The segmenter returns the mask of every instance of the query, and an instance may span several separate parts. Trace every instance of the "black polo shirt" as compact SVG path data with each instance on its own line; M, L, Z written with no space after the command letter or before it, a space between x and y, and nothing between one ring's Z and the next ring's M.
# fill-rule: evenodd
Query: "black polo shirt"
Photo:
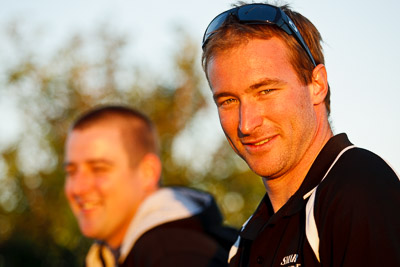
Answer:
M351 144L344 133L330 139L316 159L299 189L275 215L267 193L263 199L257 209L240 234L240 243L238 251L231 261L229 266L374 266L400 266L400 185L399 178L389 166L380 158L371 152L358 148L351 149L345 152L334 165L325 179L320 182L340 152ZM321 263L319 263L307 239L305 231L306 220L305 209L308 199L303 197L318 185L314 214L320 240L319 249Z

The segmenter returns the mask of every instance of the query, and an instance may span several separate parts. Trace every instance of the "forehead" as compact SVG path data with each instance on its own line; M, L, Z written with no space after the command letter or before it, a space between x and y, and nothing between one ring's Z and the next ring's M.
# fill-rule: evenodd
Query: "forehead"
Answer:
M67 139L66 146L66 155L68 158L73 157L79 159L94 157L111 157L120 156L125 154L121 131L120 127L107 123L101 123L82 129L76 129L70 132Z
M283 79L294 71L289 59L288 54L288 46L279 38L274 37L269 39L253 39L245 43L226 50L215 53L209 62L207 68L207 72L212 89L229 86L230 87L240 83L241 84L247 81L252 82L257 79L263 79L267 78L276 79L276 78Z

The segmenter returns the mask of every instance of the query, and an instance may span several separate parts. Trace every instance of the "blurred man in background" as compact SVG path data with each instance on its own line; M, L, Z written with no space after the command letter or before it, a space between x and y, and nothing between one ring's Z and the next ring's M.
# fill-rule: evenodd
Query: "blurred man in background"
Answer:
M65 192L70 205L84 235L95 240L87 255L86 266L217 266L227 266L228 250L236 238L236 230L222 226L222 217L214 200L209 194L182 187L159 188L162 166L158 153L158 139L152 122L143 114L130 108L118 106L107 106L92 110L80 117L72 126L66 141L65 164L66 177Z
M399 177L381 158L369 151L354 147L345 134L333 135L328 119L330 108L330 94L319 32L307 18L285 6L278 7L261 3L243 4L220 14L208 26L203 39L203 66L211 88L223 130L234 151L245 160L251 169L262 178L266 189L266 194L255 212L242 229L240 237L231 252L231 266L400 266L400 186Z

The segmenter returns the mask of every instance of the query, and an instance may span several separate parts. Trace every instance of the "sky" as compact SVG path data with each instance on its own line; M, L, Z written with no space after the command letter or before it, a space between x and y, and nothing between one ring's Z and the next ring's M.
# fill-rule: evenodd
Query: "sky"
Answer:
M313 22L323 36L326 65L332 94L331 98L332 108L331 119L334 133L346 132L353 143L360 147L366 148L378 154L390 163L399 174L400 170L400 157L398 153L400 146L399 134L400 130L400 84L400 40L398 14L400 7L400 1L392 0L375 1L367 0L292 0L286 2ZM186 30L199 45L199 58L202 35L209 22L219 13L229 8L234 1L222 0L161 0L145 1L123 0L14 0L0 0L0 26L14 20L20 20L27 25L27 31L42 27L46 32L46 39L42 41L45 50L58 47L74 33L94 30L103 23L108 23L116 30L129 33L134 37L132 53L143 65L165 74L167 67L162 63L167 61L175 45L174 29L178 26ZM202 120L200 129L206 130L209 134L186 137L187 141L192 143L194 151L205 145L212 146L222 135L215 108L207 113L207 120ZM0 138L6 138L7 132L14 133L13 119L7 119L0 114L0 119L6 122L0 129ZM7 100L0 100L0 112L7 109Z

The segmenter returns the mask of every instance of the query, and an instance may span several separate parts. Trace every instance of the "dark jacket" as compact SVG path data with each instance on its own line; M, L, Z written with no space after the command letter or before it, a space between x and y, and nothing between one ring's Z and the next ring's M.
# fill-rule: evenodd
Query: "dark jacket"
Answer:
M227 266L228 251L237 237L237 230L222 225L222 216L212 196L206 193L182 187L172 187L161 189L143 202L135 216L121 246L118 266L157 267L170 267L188 266L192 267L219 266ZM89 252L86 263L88 267L90 259L100 260L104 266L108 256L99 252L99 246L94 245Z

